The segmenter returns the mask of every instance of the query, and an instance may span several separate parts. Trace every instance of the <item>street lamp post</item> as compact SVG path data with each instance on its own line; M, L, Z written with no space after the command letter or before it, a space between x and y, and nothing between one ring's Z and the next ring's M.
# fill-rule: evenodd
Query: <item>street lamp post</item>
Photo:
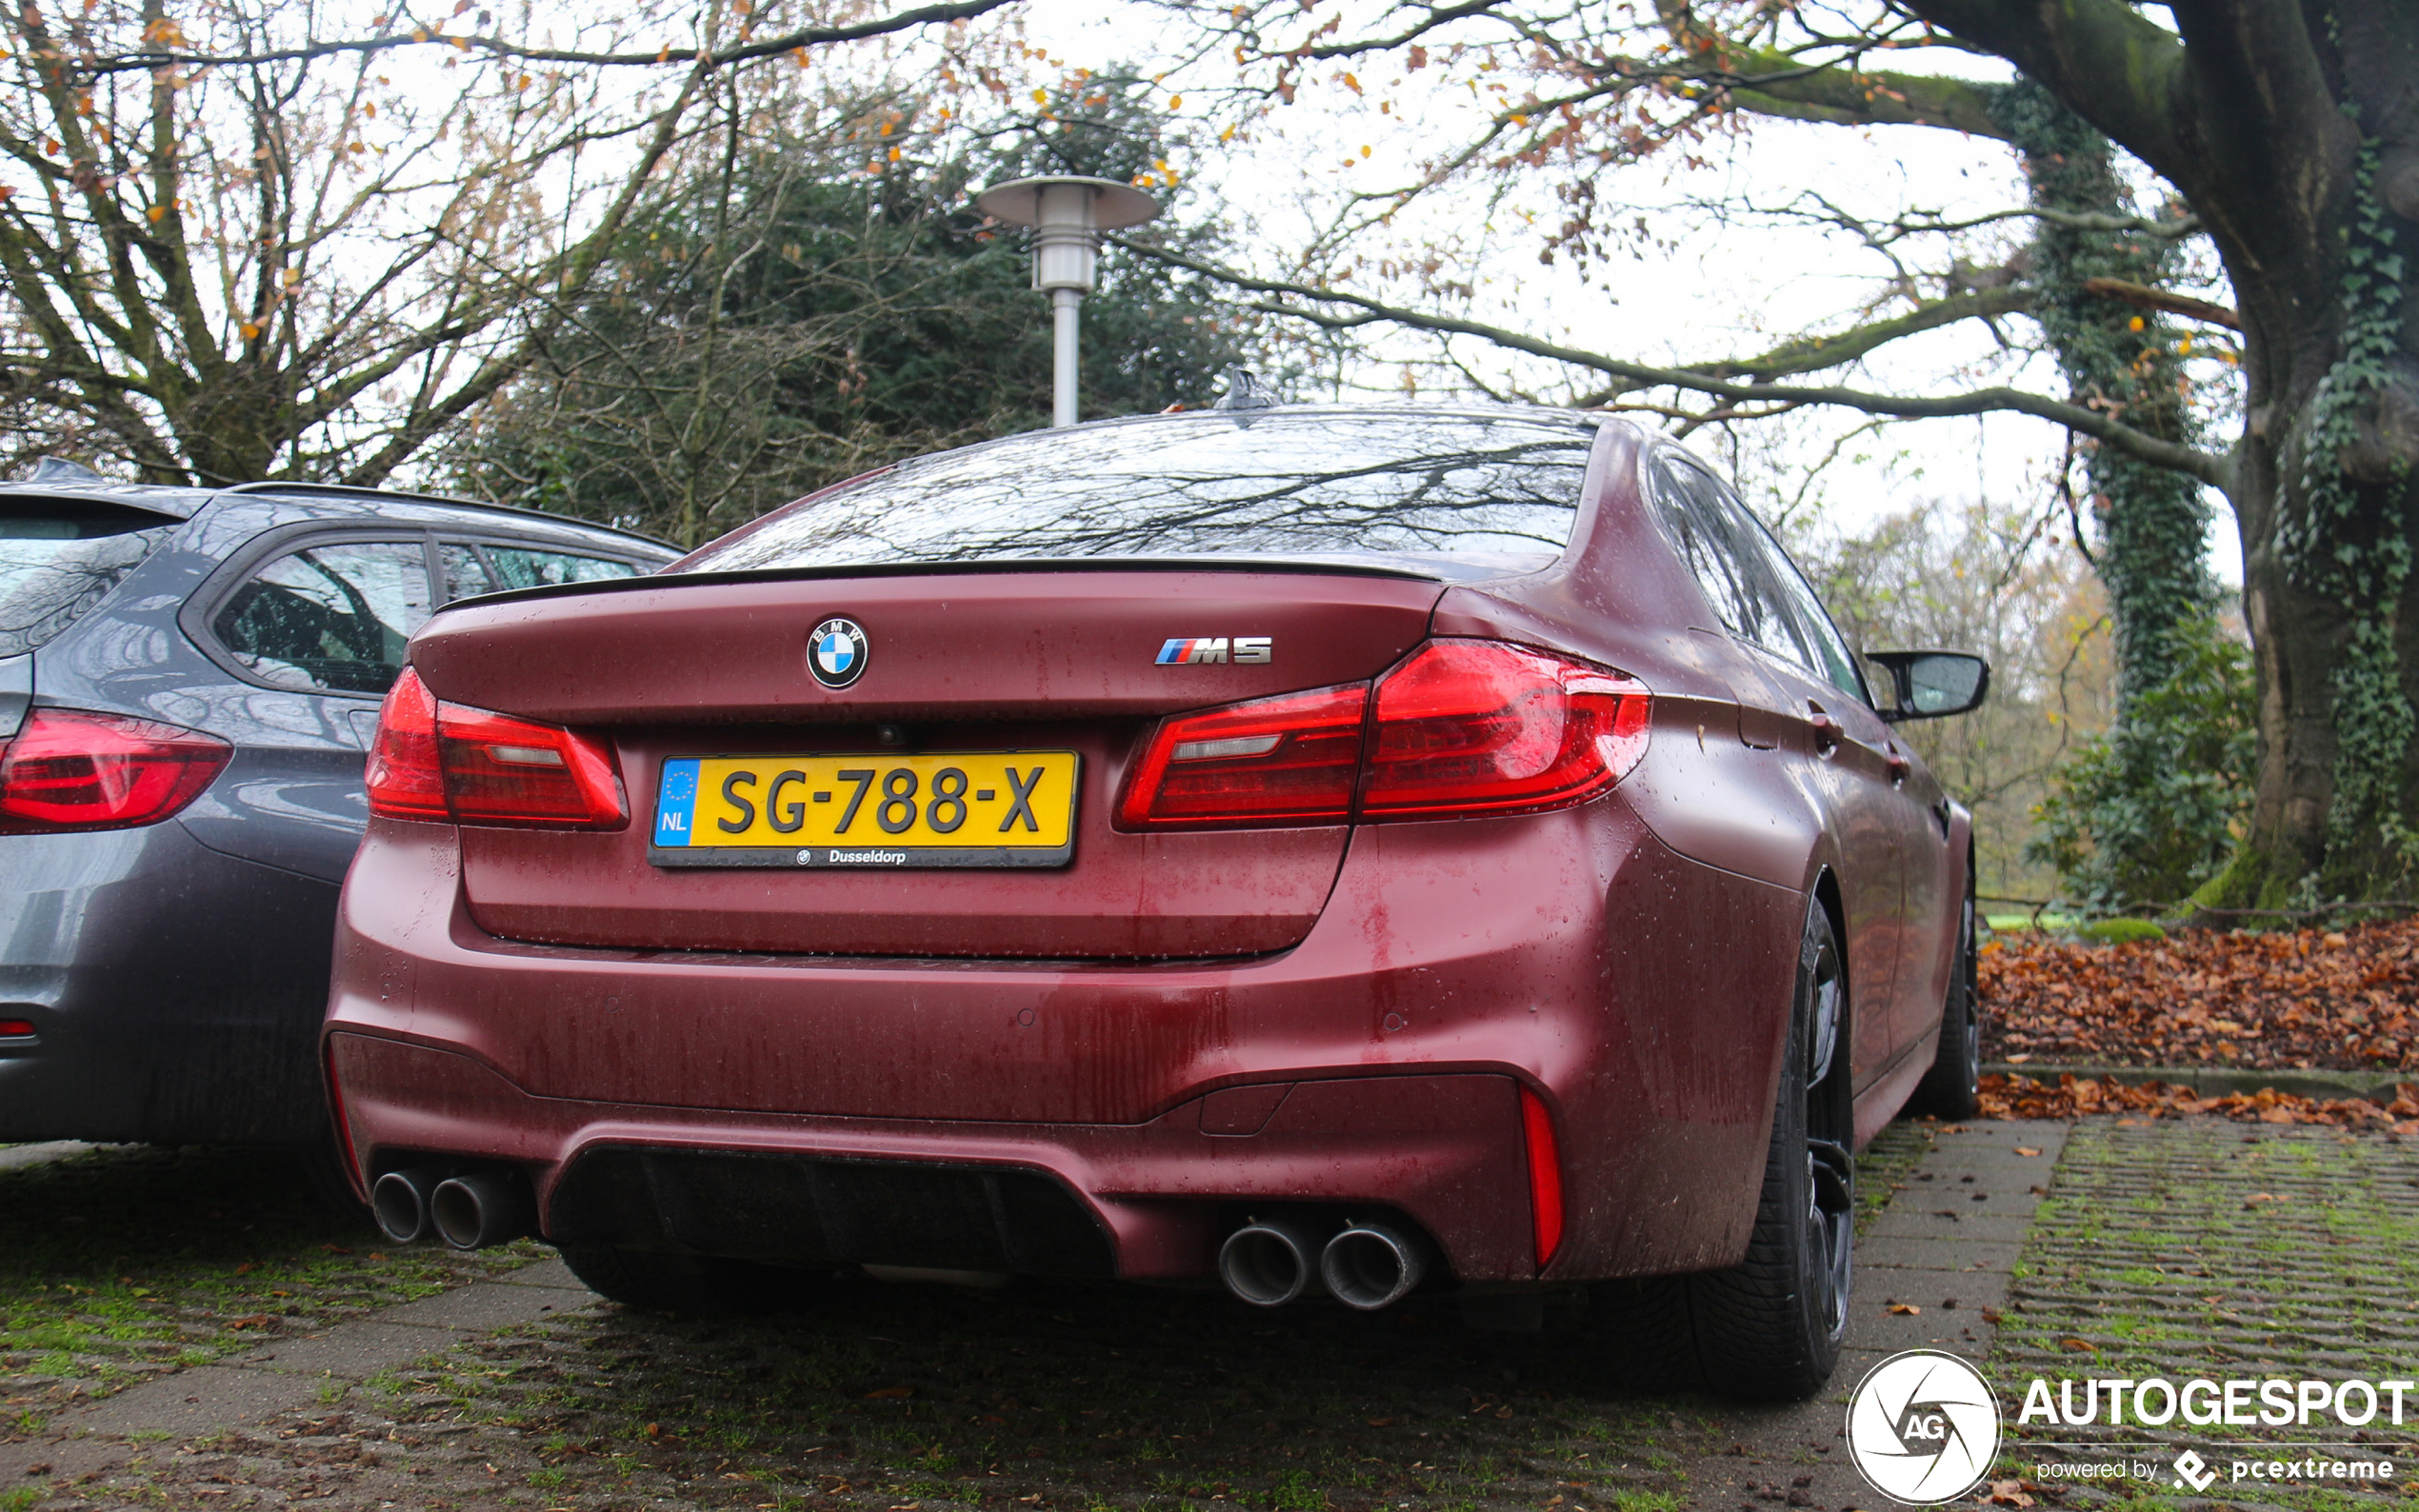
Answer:
M1108 180L1075 176L1045 176L1012 181L990 189L976 198L976 208L997 221L1034 229L1032 287L1050 293L1053 316L1053 427L1077 424L1079 356L1078 321L1082 297L1096 287L1099 232L1143 224L1161 213L1156 200L1138 189Z

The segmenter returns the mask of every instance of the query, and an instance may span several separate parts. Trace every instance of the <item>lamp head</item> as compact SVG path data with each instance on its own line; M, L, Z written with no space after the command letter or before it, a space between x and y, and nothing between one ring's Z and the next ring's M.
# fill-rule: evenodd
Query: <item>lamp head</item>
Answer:
M975 208L997 221L1035 229L1033 287L1046 290L1068 288L1089 293L1096 285L1098 232L1142 224L1159 215L1161 207L1152 197L1130 186L1108 180L1070 175L1020 179L997 186L977 196Z

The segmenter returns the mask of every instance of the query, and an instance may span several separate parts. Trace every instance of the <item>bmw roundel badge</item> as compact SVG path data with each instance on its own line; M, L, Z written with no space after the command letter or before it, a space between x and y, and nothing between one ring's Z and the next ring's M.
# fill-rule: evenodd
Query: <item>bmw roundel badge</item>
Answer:
M869 660L870 641L864 629L851 619L833 617L816 626L809 638L809 667L815 679L827 687L837 689L850 686L860 678Z

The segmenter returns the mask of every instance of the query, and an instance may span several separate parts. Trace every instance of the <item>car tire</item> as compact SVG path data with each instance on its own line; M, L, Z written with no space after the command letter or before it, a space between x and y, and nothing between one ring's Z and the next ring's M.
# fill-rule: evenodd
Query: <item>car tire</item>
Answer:
M602 1296L634 1309L675 1316L703 1317L762 1316L796 1305L810 1287L807 1274L740 1260L592 1243L560 1245L562 1259L578 1279Z
M1699 1274L1598 1283L1590 1287L1590 1311L1599 1321L1598 1338L1621 1384L1652 1389L1704 1389L1743 1401L1803 1401L1822 1388L1836 1365L1845 1329L1852 1264L1853 1177L1847 987L1835 933L1823 906L1811 907L1803 939L1768 1158L1746 1257L1734 1267Z
M1906 1112L1953 1121L1971 1119L1979 1113L1981 1015L1977 980L1976 910L1969 886L1961 910L1960 937L1934 1062L1907 1104Z

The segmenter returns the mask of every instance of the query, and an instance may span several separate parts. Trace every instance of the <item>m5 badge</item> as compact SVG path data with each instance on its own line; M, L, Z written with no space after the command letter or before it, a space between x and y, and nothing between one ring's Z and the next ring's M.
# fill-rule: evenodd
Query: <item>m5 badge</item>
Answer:
M1166 641L1155 659L1155 665L1266 665L1272 661L1272 638L1266 636L1244 636L1231 638L1172 638Z

